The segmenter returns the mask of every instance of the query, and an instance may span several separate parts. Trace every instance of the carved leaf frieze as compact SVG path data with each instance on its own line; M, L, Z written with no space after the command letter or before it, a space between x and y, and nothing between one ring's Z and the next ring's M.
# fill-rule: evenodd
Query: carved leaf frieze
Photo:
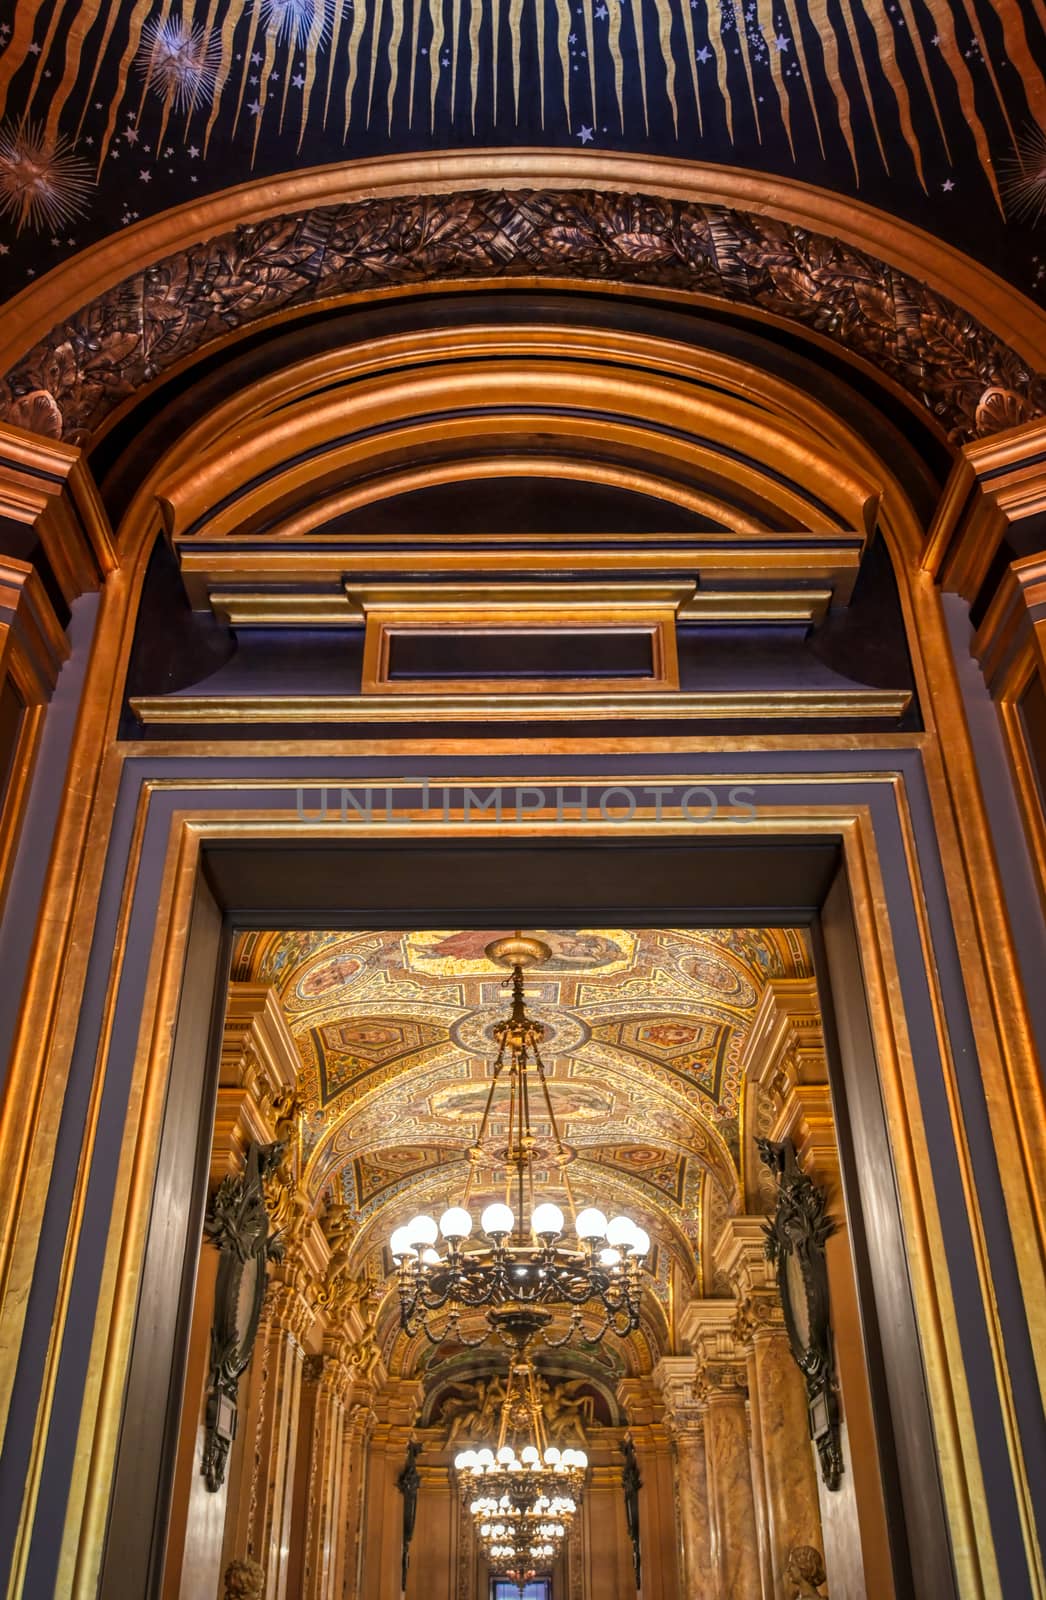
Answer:
M827 336L864 358L921 400L956 442L988 433L1046 412L1046 379L968 314L920 282L839 241L764 217L653 196L607 194L581 190L508 193L499 191L365 200L242 226L171 256L117 284L57 327L0 380L0 418L84 445L113 409L176 364L187 361L214 340L263 318L355 290L444 279L555 275L698 291L777 314Z

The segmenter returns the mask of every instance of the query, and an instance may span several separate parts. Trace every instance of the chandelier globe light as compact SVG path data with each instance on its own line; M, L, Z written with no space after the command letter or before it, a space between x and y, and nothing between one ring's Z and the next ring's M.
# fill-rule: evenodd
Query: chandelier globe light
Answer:
M451 1336L465 1343L481 1343L496 1325L496 1312L507 1307L542 1307L567 1316L567 1331L553 1339L542 1330L546 1343L565 1344L582 1331L587 1342L599 1342L609 1330L625 1338L639 1327L650 1236L625 1214L609 1218L595 1206L577 1209L567 1168L575 1153L562 1142L540 1048L546 1029L526 1013L523 972L548 960L551 951L542 941L517 933L486 946L489 960L511 970L512 1003L509 1016L494 1026L497 1053L477 1137L469 1152L469 1173L461 1203L449 1206L438 1219L422 1213L393 1231L388 1245L397 1269L402 1328L411 1336L421 1332L435 1345ZM468 1207L483 1170L505 1173L505 1199L488 1204L476 1220ZM570 1224L560 1206L536 1193L535 1162L556 1168L572 1214ZM465 1339L458 1323L463 1313L478 1310L487 1312L488 1328L479 1339ZM496 1138L490 1133L495 1098L502 1087L505 1091L507 1135ZM531 1101L537 1094L551 1134L535 1134L531 1119ZM592 1312L602 1325L593 1328Z
M453 1462L461 1496L475 1527L477 1540L493 1570L522 1585L530 1577L551 1569L578 1508L589 1466L586 1451L570 1447L561 1450L549 1441L534 1369L526 1348L541 1324L539 1313L513 1312L508 1316L508 1334L516 1343L516 1355L511 1362L496 1440L460 1451Z

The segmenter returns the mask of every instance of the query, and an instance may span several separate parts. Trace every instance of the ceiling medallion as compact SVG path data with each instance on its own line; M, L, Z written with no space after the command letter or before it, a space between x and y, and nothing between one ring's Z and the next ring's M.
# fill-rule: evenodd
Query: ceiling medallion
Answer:
M450 1337L466 1344L480 1344L493 1332L507 1342L516 1342L501 1313L539 1309L559 1314L556 1337L550 1337L551 1314L532 1324L528 1337L541 1336L547 1344L564 1345L580 1332L588 1342L598 1342L610 1331L623 1338L638 1329L649 1236L630 1218L621 1214L609 1220L594 1206L577 1211L566 1169L574 1154L562 1142L553 1109L547 1071L540 1052L544 1026L526 1015L523 970L549 960L550 950L542 941L517 933L486 946L488 959L511 969L512 1002L509 1016L493 1027L497 1050L490 1087L476 1140L469 1152L469 1175L461 1203L446 1210L438 1222L423 1214L393 1232L389 1248L397 1266L402 1328L411 1336L422 1331L434 1345ZM494 1167L506 1172L505 1200L487 1205L478 1222L483 1239L476 1238L469 1204L479 1172ZM556 1166L569 1202L577 1244L567 1244L563 1210L536 1193L535 1162ZM465 1339L459 1324L462 1313L485 1309L488 1327L480 1339ZM500 1085L504 1090L506 1135L492 1136L491 1112ZM551 1132L546 1138L531 1129L531 1103L537 1093ZM585 1326L585 1311L602 1318L600 1327Z
M535 1308L493 1314L514 1348L496 1441L459 1452L454 1463L462 1498L475 1525L477 1540L492 1572L522 1586L531 1579L549 1571L562 1548L582 1494L588 1469L588 1456L582 1449L559 1449L549 1442L533 1367L525 1351L550 1314Z

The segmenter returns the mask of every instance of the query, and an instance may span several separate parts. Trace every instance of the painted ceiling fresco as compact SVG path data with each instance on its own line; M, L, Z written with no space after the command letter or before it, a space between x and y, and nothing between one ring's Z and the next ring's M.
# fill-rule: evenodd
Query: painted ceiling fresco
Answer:
M1036 225L1046 192L1046 38L1042 0L613 0L17 0L3 0L0 10L0 253L6 281L13 291L89 242L156 212L246 180L353 158L419 150L522 145L659 154L795 177L863 199L927 227L1033 290L1043 276L1046 251Z
M554 952L549 963L527 974L527 1007L546 1027L545 1057L559 1131L577 1157L569 1170L578 1203L600 1203L637 1214L655 1240L672 1240L694 1275L706 1173L724 1206L737 1195L742 1093L740 1058L745 1036L768 978L804 975L809 969L804 936L793 930L588 929L540 933ZM465 1180L465 1151L476 1135L489 1087L494 1025L507 1011L505 976L483 954L495 931L253 933L242 936L234 969L237 979L273 983L301 1055L302 1133L309 1188L345 1203L368 1252L380 1250L391 1228L419 1209L457 1203ZM539 1165L537 1176L551 1197L566 1201L556 1169ZM494 1170L475 1196L503 1197L504 1174ZM670 1253L662 1250L656 1272L667 1295ZM495 1098L491 1134L503 1133L501 1096ZM549 1136L547 1119L534 1115L535 1134Z

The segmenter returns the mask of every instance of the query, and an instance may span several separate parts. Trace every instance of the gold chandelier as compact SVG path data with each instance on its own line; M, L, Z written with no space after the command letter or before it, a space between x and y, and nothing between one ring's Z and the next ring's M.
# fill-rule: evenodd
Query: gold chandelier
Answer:
M452 1337L462 1343L482 1343L464 1338L458 1322L463 1312L485 1309L489 1330L498 1331L497 1313L507 1307L569 1313L566 1333L552 1341L541 1325L546 1343L565 1344L581 1331L588 1342L598 1342L609 1330L624 1338L639 1327L649 1236L629 1216L608 1218L596 1207L576 1208L566 1167L575 1154L562 1143L551 1100L547 1072L539 1050L545 1028L526 1014L523 969L546 962L551 953L547 944L518 933L487 945L487 958L511 969L512 1001L510 1015L494 1027L497 1050L492 1079L476 1140L469 1152L469 1174L461 1204L446 1209L439 1221L422 1214L392 1232L389 1249L397 1266L402 1328L411 1336L422 1330L434 1345ZM487 1205L480 1219L483 1243L476 1238L469 1203L479 1172L492 1167L506 1171L506 1200ZM560 1207L536 1194L535 1158L556 1166L572 1212L576 1246L566 1243L564 1215ZM507 1076L507 1143L488 1139L494 1095ZM535 1079L552 1134L544 1140L531 1129L531 1106ZM585 1310L602 1315L602 1327L585 1329Z
M454 1463L462 1498L474 1523L477 1539L492 1571L521 1584L552 1568L579 1505L588 1469L587 1453L576 1448L558 1449L548 1438L539 1396L535 1371L526 1353L526 1318L516 1321L513 1331L518 1342L517 1354L511 1363L497 1439L459 1452Z

